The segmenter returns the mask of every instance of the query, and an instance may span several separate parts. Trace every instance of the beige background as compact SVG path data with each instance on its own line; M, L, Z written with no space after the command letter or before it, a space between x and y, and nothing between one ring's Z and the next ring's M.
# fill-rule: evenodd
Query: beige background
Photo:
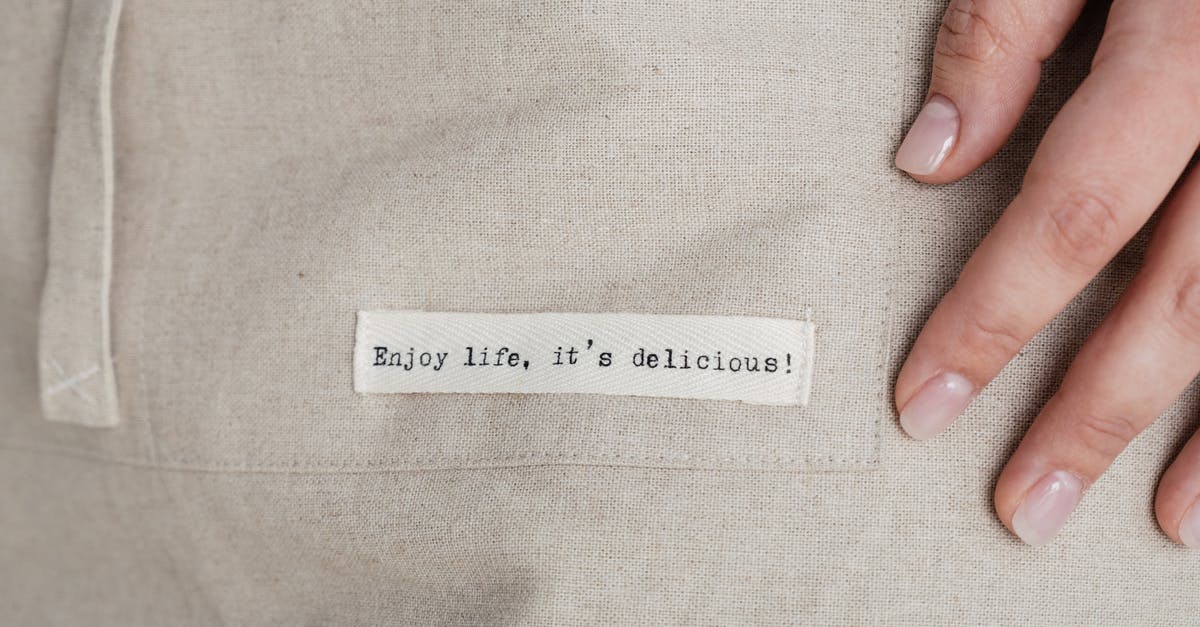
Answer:
M1195 623L1198 558L1161 536L1149 506L1158 474L1195 423L1195 390L1138 440L1091 491L1058 541L1036 551L1020 544L993 518L992 479L1077 348L1137 267L1141 238L1012 364L956 428L931 445L903 437L890 408L889 383L920 323L1012 194L1041 131L1084 72L1104 16L1090 13L1048 71L1036 105L1003 153L961 184L922 188L891 168L889 157L919 105L941 2L242 3L126 1L117 41L112 100L116 171L111 309L120 426L96 430L42 420L37 377L38 304L46 269L47 213L67 12L62 3L12 3L0 28L0 200L0 358L0 604L21 622L480 622ZM374 308L485 311L619 311L792 317L810 305L819 328L813 402L808 408L764 408L734 403L590 396L356 396L349 377L355 311Z

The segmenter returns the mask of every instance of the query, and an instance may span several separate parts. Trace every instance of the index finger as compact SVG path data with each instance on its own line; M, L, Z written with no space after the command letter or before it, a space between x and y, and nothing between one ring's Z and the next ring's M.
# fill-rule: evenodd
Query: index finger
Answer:
M1111 26L1121 18L1116 6L1091 74L1051 124L1029 168L1021 190L966 265L955 286L944 296L916 341L897 380L895 397L904 429L915 438L926 439L945 429L1030 338L1064 307L1146 222L1186 167L1200 141L1200 116L1178 114L1198 111L1200 84L1183 56L1162 45L1161 37L1142 29ZM1160 0L1159 8L1173 3Z

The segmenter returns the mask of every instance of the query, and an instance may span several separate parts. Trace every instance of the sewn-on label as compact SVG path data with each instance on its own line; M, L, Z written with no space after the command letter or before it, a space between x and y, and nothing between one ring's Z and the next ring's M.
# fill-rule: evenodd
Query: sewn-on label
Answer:
M502 314L401 311L359 311L354 352L354 387L358 393L578 393L725 400L767 405L804 405L810 396L814 347L814 325L808 321L732 316L565 313Z

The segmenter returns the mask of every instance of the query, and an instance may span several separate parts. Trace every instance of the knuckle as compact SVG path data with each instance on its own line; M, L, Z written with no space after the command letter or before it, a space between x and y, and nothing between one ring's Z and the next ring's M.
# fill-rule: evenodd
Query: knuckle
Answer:
M962 334L959 339L964 350L972 354L985 355L997 362L1006 362L1024 346L1026 339L1014 327L1011 322L1002 322L989 319L990 317L975 312L966 316Z
M1174 326L1177 333L1190 343L1200 343L1200 270L1191 272L1176 288L1168 309L1166 318Z
M1050 260L1063 269L1072 272L1086 271L1093 272L1105 264L1108 260L1121 246L1121 223L1110 195L1091 191L1077 191L1069 194L1060 202L1050 205L1046 210L1046 228L1042 240Z
M943 17L935 46L935 52L938 57L945 59L960 59L983 65L989 65L999 58L1008 55L1013 49L996 19L998 14L997 7L1004 0L953 0Z
M1076 417L1073 422L1072 436L1087 449L1108 458L1114 458L1140 433L1141 427L1128 417L1088 413Z

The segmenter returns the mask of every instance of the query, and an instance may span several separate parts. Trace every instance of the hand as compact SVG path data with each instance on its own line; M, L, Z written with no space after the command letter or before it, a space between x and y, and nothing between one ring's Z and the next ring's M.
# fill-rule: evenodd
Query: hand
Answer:
M1029 167L1020 190L929 318L899 374L894 394L903 428L916 439L928 439L948 427L1004 365L1081 290L1148 220L1178 182L1179 188L1163 211L1142 268L1114 308L1078 354L1053 398L1046 404L999 477L995 498L997 513L1006 526L1030 545L1046 543L1058 532L1086 490L1140 431L1160 415L1200 371L1200 172L1184 173L1200 145L1200 3L1195 0L1115 0L1089 76L1053 120ZM997 151L1016 126L1038 83L1041 63L1053 52L1083 8L1084 0L952 0L939 33L928 100L897 153L896 165L922 182L944 183L967 175ZM1189 441L1160 481L1155 508L1160 526L1172 539L1200 549L1200 437Z

